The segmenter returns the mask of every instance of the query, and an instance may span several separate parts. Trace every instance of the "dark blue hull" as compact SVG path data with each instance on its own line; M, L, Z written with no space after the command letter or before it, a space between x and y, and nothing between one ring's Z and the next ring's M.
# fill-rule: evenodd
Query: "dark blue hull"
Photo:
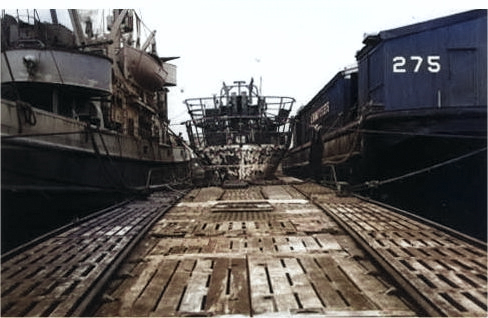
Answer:
M311 178L337 186L337 182L351 190L415 212L421 215L479 238L486 240L487 183L486 138L486 108L478 107L466 108L429 109L392 112L380 112L371 114L355 125L340 128L323 135L319 141L315 140L306 147L291 151L291 155L285 158L283 169L285 173L300 177ZM301 157L301 161L292 159Z

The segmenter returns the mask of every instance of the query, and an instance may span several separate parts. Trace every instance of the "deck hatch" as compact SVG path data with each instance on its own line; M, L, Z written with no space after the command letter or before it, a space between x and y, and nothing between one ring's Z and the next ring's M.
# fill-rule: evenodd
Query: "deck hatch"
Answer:
M225 202L220 202L211 207L211 211L215 213L224 212L269 212L274 209L272 205L267 201L229 201Z

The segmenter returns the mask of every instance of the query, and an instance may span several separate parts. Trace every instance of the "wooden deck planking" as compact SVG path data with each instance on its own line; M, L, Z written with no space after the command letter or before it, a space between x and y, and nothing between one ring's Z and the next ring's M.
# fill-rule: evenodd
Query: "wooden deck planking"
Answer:
M392 270L420 293L417 298L430 304L428 310L444 315L453 316L486 315L487 276L480 272L486 272L486 251L467 244L445 232L441 232L417 221L393 213L382 207L376 206L370 203L359 201L347 208L337 204L328 202L324 199L318 203L327 212L346 223L363 241L367 245L371 247L391 266ZM471 294L472 289L484 296L480 297ZM478 266L471 266L467 264L475 264Z
M269 280L273 291L274 299L276 306L276 311L281 312L287 312L298 309L302 307L297 300L297 299L292 288L290 280L285 276L290 274L284 271L281 265L279 260L274 258L267 261L265 267L269 276Z
M336 287L328 274L319 264L316 258L312 257L305 257L300 259L303 266L306 269L310 282L312 288L317 295L324 309L328 310L333 308L336 309L342 308L341 309L347 308L347 305L344 300L337 291Z
M254 315L272 312L277 312L277 305L274 296L274 291L269 275L269 270L265 261L261 258L250 256L248 258L248 269L250 277L249 282L250 282L252 313Z
M370 300L357 287L352 279L342 272L340 264L335 262L332 254L344 255L344 249L359 250L352 239L345 240L343 230L331 219L296 190L287 186L264 186L245 189L228 189L220 192L215 189L195 191L181 203L166 213L164 218L158 222L147 236L158 241L150 251L139 257L151 260L155 258L183 262L194 262L192 268L185 271L176 268L171 279L160 293L158 303L152 310L146 312L138 311L131 314L174 316L243 315L250 316L274 313L281 314L321 313L325 310L340 312L344 315L361 312L379 312L385 315L394 308L399 313L411 315L411 310L401 299L392 309L386 300L394 295L384 296L385 309ZM369 260L362 258L361 262L375 269L375 273L381 272ZM99 312L106 313L109 305L118 313L116 305L106 303ZM151 283L132 279L133 284L146 285L150 288ZM216 193L220 196L216 202L204 201L205 194L216 200ZM381 282L373 275L367 277L376 281L371 286L380 286ZM126 299L121 299L118 307L127 308ZM111 295L120 295L120 291L114 290ZM348 262L344 261L342 265L347 270ZM152 261L148 261L148 266L153 266ZM378 296L371 291L369 296ZM350 262L358 262L354 257ZM203 203L199 206L194 200Z
M374 271L369 271L348 256L342 255L333 255L333 259L354 284L360 289L363 294L379 308L388 308L391 310L396 310L400 311L405 310L405 306L403 302L393 295L396 294L396 288L390 284L384 284L386 282L370 278L378 273Z
M394 213L385 208L353 198L335 197L331 190L312 184L303 184L295 186L251 186L246 189L201 188L193 190L177 205L168 211L153 227L120 267L100 299L95 316L215 316L228 315L245 316L270 315L411 316L425 313L406 298L405 291L378 267L366 250L357 244L347 231L353 231L426 298L445 315L468 316L486 316L486 251L481 250L443 232ZM143 216L136 216L124 224L119 221L146 208L144 203L139 202L102 226L69 231L53 240L47 248L36 247L31 254L14 257L7 268L2 268L2 277L22 277L22 279L2 282L2 315L48 315L65 316L73 314L84 295L145 222ZM343 220L348 230L339 226L336 219ZM322 208L312 204L300 191L307 195ZM83 235L88 233L99 235L95 240ZM3 301L9 295L15 297L16 301ZM148 214L158 213L154 207ZM60 257L53 257L52 253L60 253ZM77 251L68 256L68 251Z
M192 259L184 259L177 262L177 265L167 286L159 284L155 285L155 289L159 288L159 292L163 296L159 298L155 308L145 316L174 316L179 311L181 303L186 291L189 278L196 264L196 260ZM162 286L167 288L161 290ZM148 310L153 308L147 308Z
M213 260L209 259L197 259L186 285L185 293L182 296L181 302L178 310L187 313L197 313L205 309L208 288L207 283L213 271Z
M136 201L129 203L125 210L118 208L75 225L65 232L54 235L2 262L2 304L2 316L67 316L79 314L88 303L87 299L91 299L95 294L93 290L117 258L146 224L151 221L160 209L164 209L166 205L158 205L157 199L152 206L142 205Z
M242 314L246 314L250 315L249 290L248 286L249 282L247 275L247 267L245 258L219 258L214 260L214 269L209 281L208 288L208 294L205 306L202 310L204 312L209 312L215 315Z

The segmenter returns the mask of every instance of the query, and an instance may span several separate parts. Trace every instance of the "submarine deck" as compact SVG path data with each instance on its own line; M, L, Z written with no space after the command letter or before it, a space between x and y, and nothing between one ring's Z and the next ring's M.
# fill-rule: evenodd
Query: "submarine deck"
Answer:
M56 234L2 260L2 316L60 316L81 315L104 316L305 316L487 316L486 244L445 228L386 206L357 197L338 197L333 190L312 183L297 182L287 184L250 186L244 189L226 189L218 187L198 188L188 192L154 193L146 200L132 202Z

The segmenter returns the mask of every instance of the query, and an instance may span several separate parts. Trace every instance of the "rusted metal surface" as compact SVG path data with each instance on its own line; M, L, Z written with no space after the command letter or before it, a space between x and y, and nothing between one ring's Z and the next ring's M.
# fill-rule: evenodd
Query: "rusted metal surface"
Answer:
M191 120L186 122L187 131L191 146L201 163L205 171L205 180L200 180L207 185L212 185L234 180L252 180L273 179L276 170L291 142L291 132L288 117L295 101L292 97L276 96L262 96L252 79L247 85L244 81L236 81L231 85L223 84L220 94L210 97L185 99Z
M94 314L100 316L208 316L231 315L241 316L272 315L286 316L297 315L390 316L413 316L421 314L404 296L342 228L296 189L288 184L287 185L255 186L244 189L203 188L192 191L180 203L165 214L155 225L120 270L119 275L107 287L105 300Z
M67 230L52 236L27 249L2 257L1 276L1 316L79 316L86 308L97 294L104 283L136 241L149 227L164 212L183 194L178 192L155 193L146 200L131 202L74 226Z

